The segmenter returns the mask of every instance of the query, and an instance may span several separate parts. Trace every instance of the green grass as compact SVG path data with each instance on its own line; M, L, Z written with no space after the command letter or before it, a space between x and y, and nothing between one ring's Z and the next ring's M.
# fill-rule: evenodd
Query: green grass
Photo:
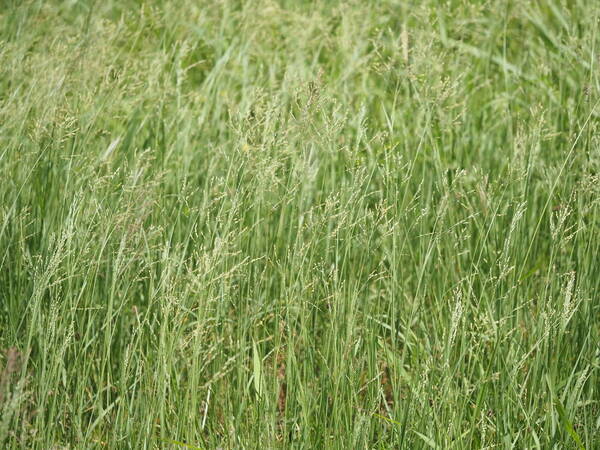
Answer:
M0 0L0 448L289 448L342 449L600 448L600 3L582 0L496 1L288 1Z

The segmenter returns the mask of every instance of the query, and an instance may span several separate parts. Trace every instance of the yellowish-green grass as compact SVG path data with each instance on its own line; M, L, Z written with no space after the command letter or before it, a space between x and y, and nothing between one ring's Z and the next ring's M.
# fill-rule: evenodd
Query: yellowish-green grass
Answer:
M5 448L115 448L410 448L600 448L600 4L585 0L493 1L291 1L0 0L0 447Z

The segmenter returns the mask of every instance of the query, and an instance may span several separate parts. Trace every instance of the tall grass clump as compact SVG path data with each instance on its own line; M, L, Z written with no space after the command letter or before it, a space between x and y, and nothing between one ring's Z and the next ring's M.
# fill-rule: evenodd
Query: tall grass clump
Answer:
M156 0L5 1L0 2L0 447L5 448L333 448L539 448L600 449L600 4L584 0L496 1L375 1L234 0L165 2Z

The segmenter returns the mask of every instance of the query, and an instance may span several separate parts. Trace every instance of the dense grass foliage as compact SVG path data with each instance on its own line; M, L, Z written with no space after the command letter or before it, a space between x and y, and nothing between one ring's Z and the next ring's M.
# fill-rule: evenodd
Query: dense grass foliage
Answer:
M0 6L0 442L1 448L443 448L600 448L600 3L582 0L418 1L184 0L176 2L134 0L80 1L2 0Z

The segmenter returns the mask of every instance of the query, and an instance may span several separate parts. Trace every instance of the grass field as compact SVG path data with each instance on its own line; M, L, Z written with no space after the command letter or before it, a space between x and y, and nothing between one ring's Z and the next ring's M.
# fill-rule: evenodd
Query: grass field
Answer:
M0 447L9 449L144 448L477 449L481 448L600 449L600 3L586 0L474 1L140 0L0 0Z

